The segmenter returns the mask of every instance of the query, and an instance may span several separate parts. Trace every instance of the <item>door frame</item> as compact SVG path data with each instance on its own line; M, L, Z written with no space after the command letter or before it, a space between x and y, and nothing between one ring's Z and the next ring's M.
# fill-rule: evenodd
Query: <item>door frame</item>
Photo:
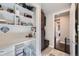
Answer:
M70 38L70 55L76 56L75 55L75 3L71 4L71 7L68 9L54 13L53 14L53 41L52 39L53 46L52 46L54 49L54 40L55 34L54 36L55 32L54 34L55 29L54 31L55 26L54 28L55 24L54 26L55 20L55 15L58 15L62 13L67 12L69 11L70 13L70 32L69 30L70 34L69 36ZM72 22L72 20L73 20L73 21ZM71 41L71 39L72 39L72 40Z
M70 52L71 54L69 55L75 56L75 43L76 45L75 38L75 13L76 7L75 3L73 3L71 4L70 13L70 40L71 38L70 45Z
M49 47L55 48L54 47L54 38L55 34L54 36L55 32L54 34L55 28L55 15L57 15L70 11L70 7L69 9L63 10L52 14L53 18L53 23L52 21L53 27L53 32L52 30L53 34L53 38L52 41L53 45Z
M54 47L56 50L56 43L55 32L55 20L56 20L55 16L58 15L68 12L70 13L70 9L65 9L67 10L60 11L56 13L53 14L54 20L54 25L53 23L54 27ZM69 15L70 15L70 14L69 13ZM70 28L69 27L69 29L70 29ZM60 49L60 51L61 51L61 50Z
M35 3L32 4L36 9L35 13L36 11L36 18L35 16L36 20L35 18L36 22L36 56L41 56L42 55L41 52L41 8L40 4L33 4Z

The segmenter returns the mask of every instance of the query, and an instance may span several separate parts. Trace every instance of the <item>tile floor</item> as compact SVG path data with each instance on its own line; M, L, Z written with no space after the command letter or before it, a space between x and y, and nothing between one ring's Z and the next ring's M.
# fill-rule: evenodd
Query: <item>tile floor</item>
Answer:
M62 52L58 50L54 49L50 47L46 48L42 53L42 56L69 56L69 54Z

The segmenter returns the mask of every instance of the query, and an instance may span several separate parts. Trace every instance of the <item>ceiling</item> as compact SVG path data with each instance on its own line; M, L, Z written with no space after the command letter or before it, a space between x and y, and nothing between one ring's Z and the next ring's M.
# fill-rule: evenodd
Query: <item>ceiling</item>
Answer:
M55 12L56 12L69 8L71 4L69 3L41 3L41 7L46 15L51 14Z

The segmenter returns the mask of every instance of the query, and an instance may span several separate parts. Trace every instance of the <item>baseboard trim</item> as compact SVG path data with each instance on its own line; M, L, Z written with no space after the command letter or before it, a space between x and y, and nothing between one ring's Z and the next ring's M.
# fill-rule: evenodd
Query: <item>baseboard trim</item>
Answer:
M54 46L50 45L49 46L49 47L54 48Z

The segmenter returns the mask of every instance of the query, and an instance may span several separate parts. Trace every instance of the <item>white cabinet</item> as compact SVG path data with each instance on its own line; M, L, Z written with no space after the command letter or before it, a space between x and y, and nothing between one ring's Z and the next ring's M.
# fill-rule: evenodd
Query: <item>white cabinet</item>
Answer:
M1 39L0 43L0 47L4 45L5 44L6 45L10 43L11 44L13 44L14 43L15 45L15 41L18 42L20 41L21 42L25 40L21 40L19 39L23 39L26 38L24 39L31 37L32 38L34 36L33 33L37 33L31 28L37 28L33 26L34 19L36 19L33 17L37 15L33 15L36 13L33 11L29 10L26 8L22 6L21 6L17 3L10 3L12 4L8 3L7 4L5 3L0 3L0 7L1 5L0 10L0 41ZM26 15L31 15L29 17ZM8 41L9 39L9 43L7 43Z
M36 45L35 41L37 40L33 40L31 41L23 42L15 45L15 56L21 56L19 55L24 56L36 56Z
M31 40L29 40L15 44L11 46L3 48L0 48L0 56L35 56L36 54L36 45L35 41L37 40L33 39Z
M9 46L11 47L1 48L0 49L0 56L13 56L14 54L14 50L13 46Z
M17 54L15 53L19 53L24 49L25 52L29 53L29 52L26 51L30 48L30 50L34 53L32 54L31 53L30 51L30 56L31 55L35 54L34 55L38 54L39 55L38 53L42 50L39 49L42 49L38 46L40 45L39 42L40 40L39 39L41 39L41 35L40 32L41 34L40 29L41 28L40 25L42 25L38 23L40 23L40 13L41 7L39 10L39 6L36 6L32 4L34 7L35 8L34 11L31 11L25 8L22 8L24 7L17 5L19 4L14 3L8 4L10 3L5 4L7 3L0 3L1 6L2 4L2 9L0 9L0 49L1 47L0 52L0 57L1 55L4 56L11 56L9 55L14 56ZM3 31L7 31L3 29L6 29L1 26L9 27L7 28L11 29L5 33L4 32L3 33L1 29L2 27ZM29 18L25 16L24 17L24 13L27 13L25 15L29 14L30 15L33 17ZM35 40L33 44L32 41L33 41L32 39L30 43L27 42L30 41L31 38L34 38ZM4 46L8 46L11 45L13 46L2 48ZM21 54L21 56L24 55L22 53L18 55L20 56ZM23 45L22 46L18 45L22 43ZM11 11L13 12L11 12L7 11L7 9ZM33 35L31 35L28 36L29 33ZM37 42L38 41L36 44L36 38L37 40L38 38ZM25 40L28 38L29 38L29 40ZM19 46L19 48L16 47ZM34 50L32 50L33 47ZM34 33L35 35L32 34ZM20 51L15 51L18 50ZM39 35L40 33L40 37ZM30 36L30 38L28 37ZM37 54L36 52L37 50Z

